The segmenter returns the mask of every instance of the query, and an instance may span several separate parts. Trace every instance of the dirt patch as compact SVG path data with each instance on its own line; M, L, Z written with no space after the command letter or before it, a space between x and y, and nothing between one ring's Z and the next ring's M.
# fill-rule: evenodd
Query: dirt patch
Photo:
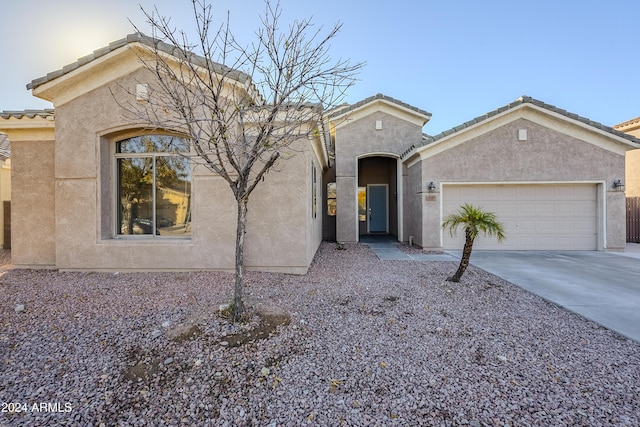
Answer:
M290 324L290 316L280 307L272 305L265 305L261 304L255 307L256 313L260 319L259 325L248 331L243 332L225 337L227 343L229 348L238 347L257 340L269 338L276 333L278 326Z
M124 378L128 380L136 382L139 380L147 380L157 374L161 361L156 358L145 357L140 350L133 350L128 356L130 366L124 371Z
M196 338L201 335L203 332L198 325L191 324L193 325L185 325L181 327L175 329L172 333L171 339L176 342L182 342L187 340Z

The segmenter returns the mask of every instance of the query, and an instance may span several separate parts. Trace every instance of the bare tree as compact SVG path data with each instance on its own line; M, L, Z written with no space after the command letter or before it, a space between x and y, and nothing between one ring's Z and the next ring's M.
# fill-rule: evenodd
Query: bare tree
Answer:
M321 28L315 29L311 19L299 20L285 27L280 26L281 6L265 0L265 10L254 43L243 47L232 34L228 15L223 25L213 30L213 10L206 0L191 0L198 40L191 44L185 32L174 29L169 18L162 16L156 8L150 13L142 9L153 32L145 44L150 46L151 55L139 57L155 77L144 104L126 104L125 110L150 127L177 131L189 139L191 158L226 180L237 202L237 219L235 265L235 280L232 319L237 322L243 313L244 238L247 221L247 207L250 196L265 174L280 162L295 154L297 140L318 130L324 111L339 105L347 89L355 83L357 74L364 64L351 65L347 60L332 60L329 54L330 43L342 28L339 23L326 32Z

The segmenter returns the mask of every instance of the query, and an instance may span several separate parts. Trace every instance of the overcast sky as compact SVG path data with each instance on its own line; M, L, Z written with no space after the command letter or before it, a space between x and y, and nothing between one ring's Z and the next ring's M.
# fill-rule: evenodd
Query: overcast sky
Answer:
M346 102L353 103L377 93L382 93L433 113L432 121L423 128L426 133L436 134L527 95L607 125L612 125L640 116L640 90L638 45L640 1L548 0L523 1L505 0L384 0L325 0L321 1L281 0L286 19L313 17L316 24L328 27L339 21L344 27L331 47L334 57L368 62L357 85L350 90ZM48 109L52 104L32 96L25 84L135 31L129 19L145 32L150 33L139 5L150 11L156 5L163 15L171 16L176 27L188 31L193 27L189 0L23 0L3 1L0 10L0 110ZM258 18L263 9L263 0L213 1L214 7L223 20L229 10L233 31L249 38L259 23Z

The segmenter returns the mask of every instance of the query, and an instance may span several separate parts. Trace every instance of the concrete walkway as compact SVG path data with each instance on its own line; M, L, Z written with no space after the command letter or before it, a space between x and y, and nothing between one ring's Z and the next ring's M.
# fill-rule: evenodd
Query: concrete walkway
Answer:
M437 254L419 253L406 253L399 249L399 243L394 236L374 236L368 235L361 237L360 242L361 244L369 246L376 256L381 260L393 260L416 261L455 261L460 260L456 256L448 253Z
M487 271L545 299L578 314L626 337L640 342L640 244L628 243L625 252L571 251L474 251L471 257L471 264ZM400 250L394 238L383 236L364 236L361 240L362 244L368 245L380 260L447 261L457 262L462 251L447 251L442 254L408 254Z

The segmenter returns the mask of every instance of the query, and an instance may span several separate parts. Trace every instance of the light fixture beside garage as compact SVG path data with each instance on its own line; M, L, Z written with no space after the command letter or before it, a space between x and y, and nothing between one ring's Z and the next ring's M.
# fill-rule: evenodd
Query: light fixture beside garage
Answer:
M429 193L434 193L436 189L436 187L433 181L431 181L428 185L427 189Z
M625 187L624 183L619 179L613 182L613 189L619 191L624 191Z

